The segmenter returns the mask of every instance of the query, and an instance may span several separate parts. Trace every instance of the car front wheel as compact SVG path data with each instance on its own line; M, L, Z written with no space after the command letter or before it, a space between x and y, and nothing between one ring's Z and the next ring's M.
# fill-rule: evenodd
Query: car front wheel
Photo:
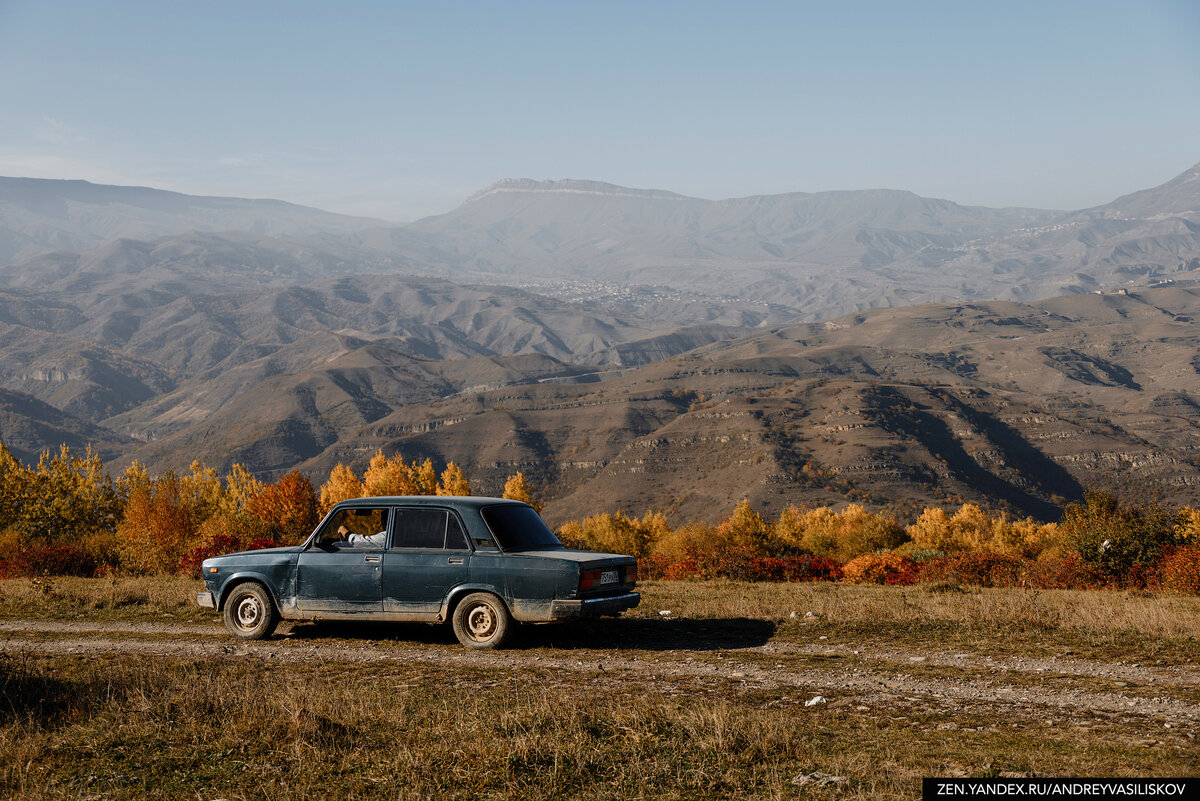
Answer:
M463 599L456 607L453 617L453 629L458 640L466 647L476 649L493 649L501 647L506 640L512 628L512 621L504 604L495 596L488 593L474 593Z
M242 584L233 589L226 601L224 611L224 618L227 627L234 636L243 639L262 639L270 636L275 629L279 618L276 610L267 591L262 585L250 582Z

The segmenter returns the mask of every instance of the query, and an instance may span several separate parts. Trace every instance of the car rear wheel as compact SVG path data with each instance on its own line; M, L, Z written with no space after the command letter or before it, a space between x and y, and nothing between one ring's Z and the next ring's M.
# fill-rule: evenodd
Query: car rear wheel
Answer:
M495 596L488 593L474 593L463 599L455 609L452 622L455 635L464 646L475 649L493 649L501 647L508 637L512 627L512 620L503 602Z
M239 585L232 590L225 603L224 616L226 626L234 636L243 639L261 639L269 637L274 631L279 619L278 614L265 587L258 583L250 582Z

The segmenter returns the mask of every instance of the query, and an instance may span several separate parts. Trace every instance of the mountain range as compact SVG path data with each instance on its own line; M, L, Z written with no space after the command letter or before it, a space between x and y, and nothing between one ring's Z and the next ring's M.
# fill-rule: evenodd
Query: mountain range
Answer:
M714 201L585 181L501 181L445 214L397 227L274 201L204 198L82 182L0 178L0 439L27 461L43 447L90 441L116 466L137 458L156 470L202 460L221 468L240 460L268 478L299 465L317 479L339 460L361 468L376 448L459 462L486 492L516 468L538 478L553 519L611 508L664 507L681 517L718 515L743 496L773 509L786 502L858 499L891 504L970 497L1043 518L1087 484L1138 481L1180 502L1193 499L1198 368L1192 365L1200 256L1199 164L1166 184L1076 212L968 207L898 191L801 193Z

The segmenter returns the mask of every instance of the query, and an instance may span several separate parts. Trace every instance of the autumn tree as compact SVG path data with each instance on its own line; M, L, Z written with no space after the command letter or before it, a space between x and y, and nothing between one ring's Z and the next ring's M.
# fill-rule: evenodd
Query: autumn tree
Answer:
M82 456L73 454L68 446L63 445L57 453L43 452L36 468L30 475L16 523L32 540L78 543L93 532L114 531L121 512L121 500L116 487L105 471L100 457L88 446Z
M13 456L6 446L0 443L0 531L13 526L23 517L34 482L32 472Z
M331 472L329 478L320 490L319 512L325 515L336 503L346 500L365 496L363 484L358 478L354 471L339 462Z
M782 545L803 550L818 556L845 563L862 554L890 550L901 544L906 538L904 530L891 516L870 512L860 505L851 504L839 513L828 507L802 509L792 506L786 508L773 528L774 538Z
M770 532L763 518L753 510L748 499L743 499L735 507L731 515L718 526L718 532L727 539L731 546L746 549L756 554L764 555L768 550Z
M438 476L431 459L427 458L422 464L417 465L414 459L412 467L419 494L426 495L436 495L438 486Z
M1133 570L1148 567L1168 548L1179 544L1180 533L1175 518L1165 509L1154 504L1140 505L1123 504L1109 492L1087 492L1083 503L1072 503L1065 508L1060 528L1067 542L1083 560L1114 578L1122 578Z
M469 483L461 468L453 462L449 462L442 473L436 492L437 495L454 496L468 496L472 494Z
M246 504L246 510L266 525L275 536L284 540L299 541L314 528L318 520L318 507L316 495L311 482L294 469L274 483L265 485Z
M514 475L509 476L506 481L502 495L503 498L521 501L530 505L537 511L541 511L543 504L532 496L530 485L523 472L519 472Z
M397 453L391 458L386 457L381 448L372 457L363 478L361 495L370 497L414 495L421 494L413 467L406 464L401 454Z
M132 482L132 488L125 504L124 515L118 527L122 565L134 572L145 573L174 572L185 554L195 543L199 526L204 520L191 487L173 471L167 470L154 480Z
M570 521L559 528L560 539L570 546L596 551L627 554L640 558L648 555L657 541L669 533L665 517L657 513L649 512L641 519L630 517L619 511L615 514L605 513L592 516L581 521Z
M1033 557L1058 536L1055 524L1041 524L1031 519L1011 520L1003 513L992 516L975 504L966 503L952 515L938 507L925 508L915 523L906 528L914 549L952 554L967 551L989 551L1014 556Z

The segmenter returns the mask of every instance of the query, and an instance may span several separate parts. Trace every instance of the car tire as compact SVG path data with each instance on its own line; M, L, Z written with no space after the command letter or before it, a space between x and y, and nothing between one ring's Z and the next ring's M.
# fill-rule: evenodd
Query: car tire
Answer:
M225 603L224 618L227 627L232 634L241 639L254 640L267 638L274 632L279 620L278 613L265 587L255 582L248 582L239 585L232 590Z
M461 644L471 649L494 649L502 647L510 634L513 624L507 609L499 598L489 593L474 593L462 599L455 608L452 621L454 633Z

